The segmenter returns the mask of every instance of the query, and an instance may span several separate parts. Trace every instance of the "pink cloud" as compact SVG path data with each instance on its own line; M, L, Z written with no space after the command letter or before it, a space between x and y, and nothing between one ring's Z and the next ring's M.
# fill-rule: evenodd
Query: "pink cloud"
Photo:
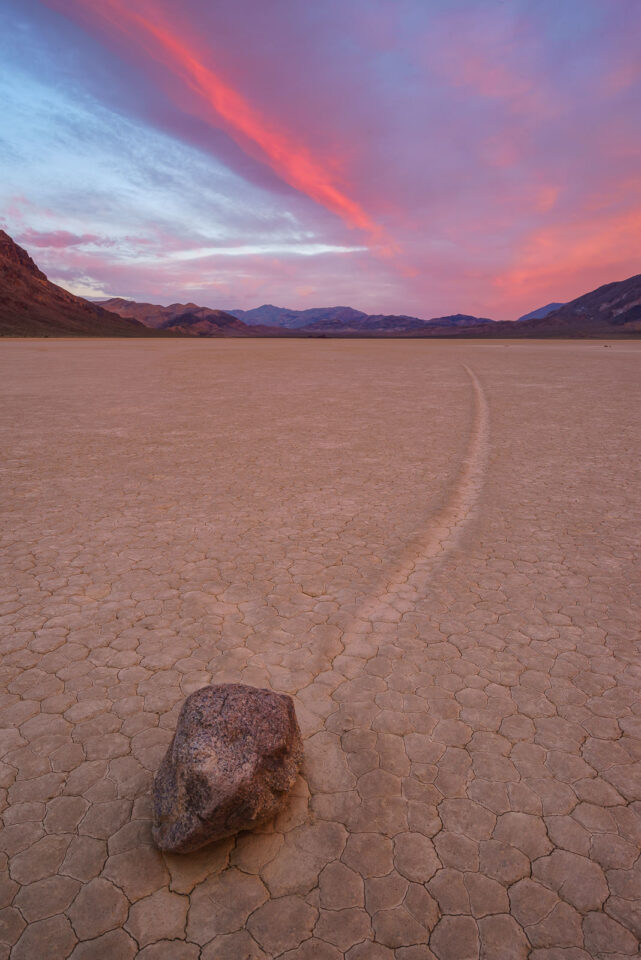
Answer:
M516 253L512 267L496 276L493 283L506 303L521 304L558 297L566 301L607 282L623 279L640 271L640 264L637 252L641 246L641 206L636 206L629 210L583 216L572 222L553 224L530 234Z
M201 48L188 24L168 19L157 5L150 5L146 14L134 9L123 0L103 0L99 8L87 0L85 12L105 20L145 55L160 63L180 89L168 88L168 92L190 111L216 126L222 126L238 144L254 155L259 154L288 184L341 217L348 226L362 230L377 244L383 239L383 231L357 200L347 194L331 165L327 165L304 143L294 137L273 118L265 116L244 96L207 64L207 51Z
M641 205L641 136L636 118L641 85L635 27L641 23L637 0L620 0L615 16L595 0L568 0L562 17L546 3L481 4L468 0L453 4L342 2L210 4L203 0L138 0L45 0L67 17L63 25L101 60L100 71L85 63L86 85L100 103L106 76L121 79L104 93L104 102L145 131L151 126L214 161L212 172L225 165L235 173L226 207L212 211L211 226L193 197L207 181L176 177L178 202L163 206L163 188L176 174L160 168L142 172L136 183L145 201L133 209L107 210L119 239L114 250L86 250L62 236L94 237L93 202L61 206L51 221L65 267L79 275L94 276L115 292L142 293L149 299L215 298L249 307L248 298L295 304L346 302L373 312L401 312L427 316L462 311L509 320L544 301L566 299L609 279L638 271L639 228L625 213ZM288 246L308 242L337 247L367 245L367 253L312 257L252 258L249 253L285 236ZM243 257L195 257L199 249L212 250L219 244L248 247ZM260 200L243 209L243 189L249 180ZM30 215L22 223L40 228L43 219ZM92 252L96 260L83 266L81 254Z
M18 239L29 246L48 248L64 248L87 244L106 247L116 245L114 240L91 234L74 234L65 230L41 231L29 228L22 231Z

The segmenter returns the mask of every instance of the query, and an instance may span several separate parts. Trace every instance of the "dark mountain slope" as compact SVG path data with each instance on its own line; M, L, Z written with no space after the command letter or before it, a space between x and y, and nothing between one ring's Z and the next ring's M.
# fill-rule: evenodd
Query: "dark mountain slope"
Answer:
M150 332L135 320L125 319L73 294L50 282L24 249L17 245L8 234L0 229L0 336L62 336L132 337L149 336Z
M590 334L600 331L618 334L623 333L641 333L641 273L622 281L607 284L579 297L556 310L540 321L532 321L541 324L543 328L548 323L556 327L580 330Z
M495 323L468 335L503 337L535 337L546 338L553 337L584 338L641 337L641 275L636 275L625 280L607 284L585 294L542 317L514 323L508 322Z

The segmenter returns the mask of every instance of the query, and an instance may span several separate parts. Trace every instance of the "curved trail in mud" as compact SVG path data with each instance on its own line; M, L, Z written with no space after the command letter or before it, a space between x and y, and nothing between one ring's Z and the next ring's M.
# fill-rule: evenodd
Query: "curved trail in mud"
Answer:
M444 828L439 804L444 798L435 783L447 745L458 741L458 710L434 698L441 673L450 671L417 626L417 611L429 603L428 589L436 567L454 546L475 509L484 482L489 442L489 410L483 389L473 370L464 366L472 387L472 417L467 449L444 505L430 517L424 529L388 568L368 597L358 607L341 637L342 652L332 662L337 682L322 730L306 741L306 772L315 822L306 827L336 834L343 848L335 863L333 853L323 850L318 865L320 896L323 905L325 875L339 878L347 867L365 887L366 897L360 909L348 911L362 926L363 934L387 949L427 944L442 914L425 885L443 866L433 842ZM461 761L457 754L448 754L443 766ZM286 836L285 846L297 841ZM461 795L457 781L455 796Z
M426 529L414 539L381 579L376 590L361 603L343 637L345 646L353 632L360 633L363 622L381 619L391 622L400 619L404 610L396 609L402 593L406 603L418 599L436 562L451 549L474 511L484 480L489 444L489 409L483 388L476 375L467 365L463 365L472 385L474 410L468 446L460 471L453 488L443 507L430 517Z

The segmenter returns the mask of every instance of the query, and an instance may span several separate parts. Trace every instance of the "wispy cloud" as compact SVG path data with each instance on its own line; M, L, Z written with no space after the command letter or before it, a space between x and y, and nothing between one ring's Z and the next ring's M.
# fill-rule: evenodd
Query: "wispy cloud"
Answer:
M140 52L158 61L180 86L180 90L170 92L191 111L217 126L222 125L241 146L258 149L275 172L287 182L344 219L348 225L364 231L378 244L384 239L382 229L358 202L347 194L337 181L335 171L327 169L308 147L279 126L277 122L263 115L249 101L207 64L207 51L196 41L194 28L169 18L158 4L149 4L146 13L121 0L103 0L98 4L88 0L79 0L98 21L107 21L118 31L124 33Z
M251 306L253 299L290 304L346 302L373 312L399 312L430 316L458 311L511 319L543 302L568 299L599 283L639 271L641 224L630 212L641 208L641 132L637 120L641 89L637 39L641 26L639 0L564 0L561 14L557 0L437 3L409 0L375 5L369 0L224 4L162 0L47 0L48 7L6 0L0 13L3 121L0 137L0 207L7 228L34 250L45 271L71 283L84 276L107 290L155 300L206 299L209 305Z
M62 249L67 247L84 245L109 247L115 245L115 239L100 237L93 234L74 234L64 230L41 231L27 228L20 233L17 238L21 242L29 246Z

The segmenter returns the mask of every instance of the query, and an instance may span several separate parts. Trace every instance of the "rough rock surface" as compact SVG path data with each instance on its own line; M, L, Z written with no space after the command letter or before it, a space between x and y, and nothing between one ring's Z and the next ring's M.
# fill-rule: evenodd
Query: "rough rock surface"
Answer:
M293 785L303 757L302 741L291 696L242 684L227 683L204 687L189 696L182 707L175 734L154 781L154 839L162 850L177 852L194 851L211 842L249 828L272 817L281 809L286 793Z

